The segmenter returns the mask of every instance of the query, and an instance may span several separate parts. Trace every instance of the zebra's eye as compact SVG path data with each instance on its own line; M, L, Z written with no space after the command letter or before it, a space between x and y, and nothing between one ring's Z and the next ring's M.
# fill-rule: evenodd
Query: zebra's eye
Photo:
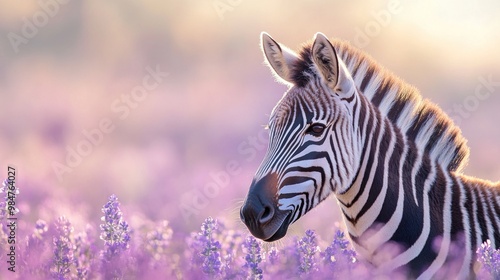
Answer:
M311 134L315 136L320 136L323 132L325 128L325 125L320 123L313 123L315 124L311 124L306 131L306 133Z

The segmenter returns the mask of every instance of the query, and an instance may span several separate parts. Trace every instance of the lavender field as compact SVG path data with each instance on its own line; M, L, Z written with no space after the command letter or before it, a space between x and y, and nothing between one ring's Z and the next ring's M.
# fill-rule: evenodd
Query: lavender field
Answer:
M404 272L385 274L375 271L371 265L357 259L355 251L350 248L349 242L341 230L336 230L332 241L326 248L321 248L319 238L313 230L307 230L303 235L283 244L264 244L245 232L228 228L220 221L210 217L206 218L198 232L194 232L179 239L173 238L173 230L167 221L143 221L135 228L131 227L121 209L118 198L112 194L102 209L102 215L100 223L88 223L84 231L76 232L70 220L63 215L49 222L38 220L32 227L31 232L21 232L3 223L0 232L1 240L5 241L18 234L27 237L23 240L16 239L15 248L10 247L9 242L2 242L2 252L10 252L0 256L2 263L7 263L8 269L0 274L3 279L180 279L343 279L350 277L357 279L369 279L387 277L394 279L406 279ZM477 251L478 266L476 271L480 279L498 279L500 275L500 250L494 250L487 241ZM0 222L20 213L17 209L7 207L8 203L0 202ZM11 184L5 180L1 193L7 193Z
M0 181L8 180L1 186L0 279L188 279L293 278L372 277L373 270L352 252L335 198L329 198L290 227L287 236L278 242L268 244L252 239L239 218L239 209L267 147L268 135L265 129L271 110L288 87L275 81L264 61L259 45L259 35L263 30L291 48L297 48L318 32L349 41L421 91L422 95L436 103L459 125L472 153L465 174L494 181L500 179L498 109L500 105L500 58L498 54L500 21L496 13L500 7L498 2L442 1L438 3L389 0L379 0L368 3L337 1L160 1L89 1L30 0L26 1L0 1ZM480 248L478 269L486 279L498 276L498 253L486 246ZM12 251L15 255L15 273L9 269ZM389 277L402 278L401 273Z

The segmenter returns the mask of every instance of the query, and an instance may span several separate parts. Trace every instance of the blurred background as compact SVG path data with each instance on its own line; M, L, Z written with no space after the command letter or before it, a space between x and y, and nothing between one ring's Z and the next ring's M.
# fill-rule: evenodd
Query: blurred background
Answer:
M61 215L98 223L102 206L111 194L116 194L122 203L126 219L145 217L154 220L168 219L175 231L186 232L198 229L201 222L208 216L224 218L231 227L244 228L238 221L238 210L265 151L267 133L263 129L272 108L287 88L276 82L265 65L259 48L260 32L265 31L290 48L297 49L317 32L347 40L370 54L380 63L420 90L425 97L440 105L459 124L471 150L470 162L464 173L495 181L500 179L500 112L500 22L498 1L350 1L249 1L245 0L197 1L148 0L92 1L43 0L39 1L0 1L0 175L5 178L8 164L16 167L22 222L32 224L39 218L48 220ZM298 233L310 227L328 238L336 221L340 221L335 200L331 198L298 222L290 231Z

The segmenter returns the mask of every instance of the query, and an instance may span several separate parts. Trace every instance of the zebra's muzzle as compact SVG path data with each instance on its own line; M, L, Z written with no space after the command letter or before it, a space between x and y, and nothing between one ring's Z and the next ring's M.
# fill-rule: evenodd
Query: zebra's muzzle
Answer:
M291 211L281 210L278 207L276 196L277 188L277 176L271 173L257 181L253 181L245 201L240 211L240 217L252 234L256 237L265 241L274 241L283 237L286 233L290 222L289 220Z

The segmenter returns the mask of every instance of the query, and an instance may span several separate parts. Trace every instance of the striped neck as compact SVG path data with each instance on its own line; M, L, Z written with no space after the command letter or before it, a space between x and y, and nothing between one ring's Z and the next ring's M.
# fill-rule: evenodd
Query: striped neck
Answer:
M418 90L400 79L377 64L371 57L343 42L333 41L334 46L339 49L339 54L346 64L359 90L380 114L393 124L394 129L410 142L414 143L419 152L427 155L446 170L460 173L468 161L469 150L459 128L453 124L452 120L438 107L428 100L422 98Z

